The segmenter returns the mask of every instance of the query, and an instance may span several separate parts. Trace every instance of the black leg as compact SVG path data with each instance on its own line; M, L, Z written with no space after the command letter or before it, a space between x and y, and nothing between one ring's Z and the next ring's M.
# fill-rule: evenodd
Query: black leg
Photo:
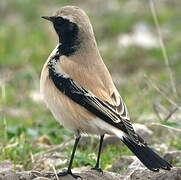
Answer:
M100 157L101 153L102 146L104 137L104 135L100 136L100 142L98 154L97 160L96 164L94 168L91 169L96 170L100 172L103 172L101 168L99 168Z
M68 167L68 169L66 171L58 173L57 175L60 176L65 176L69 174L73 176L75 178L76 178L80 177L81 178L80 176L73 174L71 170L74 157L78 143L81 137L79 133L77 137L76 137L73 149L70 161Z

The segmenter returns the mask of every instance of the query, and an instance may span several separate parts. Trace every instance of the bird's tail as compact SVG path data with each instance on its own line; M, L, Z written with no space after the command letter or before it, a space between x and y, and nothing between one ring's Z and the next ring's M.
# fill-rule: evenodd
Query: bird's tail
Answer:
M155 172L159 171L159 169L170 170L172 166L166 161L157 154L149 147L145 144L146 145L141 145L137 144L127 137L125 136L124 135L121 139L127 146L137 157L146 167L152 171L156 171Z

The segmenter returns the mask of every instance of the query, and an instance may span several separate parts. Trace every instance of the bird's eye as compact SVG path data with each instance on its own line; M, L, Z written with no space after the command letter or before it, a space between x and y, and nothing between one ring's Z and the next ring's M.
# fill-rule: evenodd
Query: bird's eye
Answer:
M58 25L62 25L60 26L64 25L69 24L69 21L68 20L61 17L56 17L54 23Z
M60 21L64 18L60 17L56 17L57 22L58 21Z

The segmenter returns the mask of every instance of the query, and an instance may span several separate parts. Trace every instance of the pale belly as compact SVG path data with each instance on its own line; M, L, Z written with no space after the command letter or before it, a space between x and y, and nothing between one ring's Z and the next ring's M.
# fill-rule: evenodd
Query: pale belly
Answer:
M40 90L46 104L52 113L55 119L63 125L64 127L76 132L77 131L84 133L91 134L103 134L107 133L108 134L112 134L111 126L91 113L89 112L78 104L74 102L62 93L55 87L53 83L49 78L48 76L41 76L45 78L41 78L40 83Z

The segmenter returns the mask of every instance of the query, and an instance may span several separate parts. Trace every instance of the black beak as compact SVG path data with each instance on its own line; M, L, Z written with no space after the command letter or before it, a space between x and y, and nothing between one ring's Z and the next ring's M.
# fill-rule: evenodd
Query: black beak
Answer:
M53 16L42 16L42 18L50 21L53 22L54 18Z

